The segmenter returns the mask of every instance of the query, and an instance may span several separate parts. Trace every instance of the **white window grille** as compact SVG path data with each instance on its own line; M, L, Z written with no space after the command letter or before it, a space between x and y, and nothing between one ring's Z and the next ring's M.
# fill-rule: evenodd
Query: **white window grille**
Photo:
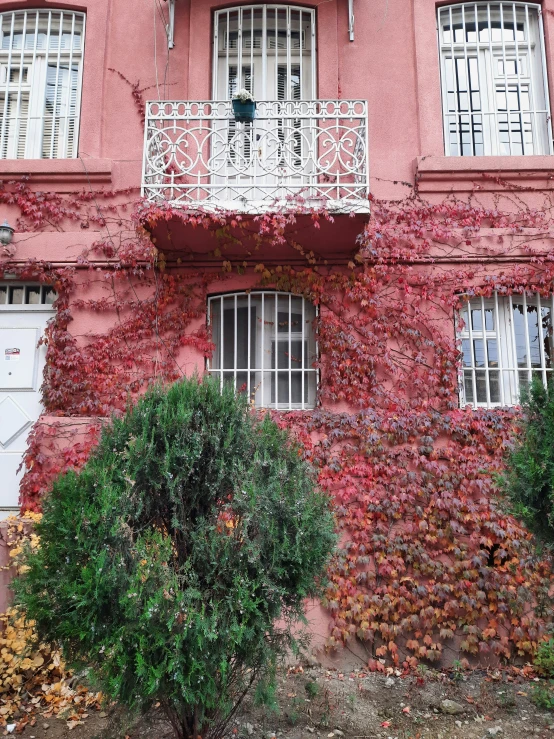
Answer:
M239 391L247 392L256 407L273 408L284 410L315 408L317 383L315 326L316 308L303 298L289 293L254 291L249 293L236 293L209 297L208 313L215 350L208 366L209 373L219 378L221 384L229 382Z
M0 13L0 159L72 158L77 156L85 24L85 15L79 12L43 9L18 11Z
M240 87L246 87L257 100L314 100L316 90L315 23L315 11L286 5L249 5L215 12L214 24L213 100L225 100L231 98L238 85L237 76L240 69Z
M54 288L48 285L12 283L0 283L0 309L10 306L51 306L57 298Z
M482 406L486 407L514 405L519 402L522 388L530 383L533 377L540 377L546 386L552 375L554 355L553 350L553 334L554 296L542 297L537 294L527 295L499 296L495 293L492 298L475 297L468 300L462 311L463 327L459 334L463 357L461 398L464 405Z
M536 3L506 2L470 2L438 8L438 19L445 148L446 155L532 155L552 153L552 133L541 9Z
M283 5L251 5L215 12L214 24L213 100L230 100L239 89L247 89L257 101L275 101L274 112L276 119L263 121L259 118L253 123L237 123L233 120L223 123L227 130L227 169L233 172L238 167L249 178L255 175L257 168L263 170L264 182L269 183L279 176L278 172L306 170L311 132L302 131L301 119L290 119L290 108L286 109L287 119L277 117L281 108L278 101L312 101L315 97L316 65L315 50L315 11ZM253 142L258 142L257 150L264 162L253 156ZM222 157L217 145L214 152L216 158Z

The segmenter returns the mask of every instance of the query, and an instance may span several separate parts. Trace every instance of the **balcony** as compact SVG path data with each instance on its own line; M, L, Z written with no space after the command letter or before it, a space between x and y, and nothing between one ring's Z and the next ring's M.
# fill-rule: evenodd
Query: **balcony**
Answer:
M296 203L299 198L310 208L324 207L332 213L365 214L369 212L369 191L367 105L365 101L312 100L258 101L255 121L251 123L239 123L234 120L231 101L163 101L147 103L142 186L143 196L150 201L189 208L222 209L254 214Z

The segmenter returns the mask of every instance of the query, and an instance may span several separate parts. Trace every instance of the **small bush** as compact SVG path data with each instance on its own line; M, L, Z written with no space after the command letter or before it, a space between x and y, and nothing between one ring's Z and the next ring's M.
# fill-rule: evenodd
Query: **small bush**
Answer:
M43 519L37 527L41 548L24 553L27 570L15 585L17 600L36 623L40 637L61 642L65 656L74 666L86 665L108 696L143 711L158 700L179 737L221 738L227 722L248 690L257 684L260 695L271 695L276 661L295 644L291 627L303 617L303 599L318 595L326 563L335 541L334 524L328 498L314 487L311 473L297 446L268 418L258 422L249 409L246 398L208 379L180 381L167 391L155 387L120 419L104 431L98 447L80 473L70 472L58 478L45 502Z
M547 641L541 643L538 648L536 655L534 659L534 663L540 673L545 677L554 678L554 639L551 638Z
M507 469L501 483L510 503L511 512L518 517L544 542L550 544L554 543L554 386L551 382L547 390L540 379L535 379L523 400L524 417L521 431L507 459Z
M531 701L539 708L547 710L554 710L554 682L551 681L547 684L543 684L535 686L533 688L531 696Z

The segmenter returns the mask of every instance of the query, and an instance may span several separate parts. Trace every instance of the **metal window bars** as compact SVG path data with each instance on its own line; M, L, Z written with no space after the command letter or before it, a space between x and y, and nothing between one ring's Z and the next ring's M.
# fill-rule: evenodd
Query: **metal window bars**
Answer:
M534 376L540 376L545 386L551 377L553 366L553 336L554 296L542 297L538 294L510 296L500 296L495 292L492 298L474 297L467 300L461 315L463 327L458 334L462 351L461 386L460 392L462 405L489 407L515 405L520 401L522 387L528 385Z
M213 90L214 100L230 99L237 90L237 70L242 70L245 88L259 101L313 100L315 96L316 67L315 60L315 11L286 5L252 5L217 11L214 18L214 49ZM257 120L255 132L252 124L228 122L229 154L234 165L237 161L237 153L242 153L242 163L251 163L251 154L256 141L267 140L266 129L277 127L279 168L283 171L302 167L302 152L309 144L308 139L311 133L305 129L303 134L292 131L301 127L300 120ZM227 123L214 123L215 127L227 127ZM228 98L224 93L228 90Z
M246 66L251 70L255 84L252 92L257 100L274 100L278 98L279 76L286 70L283 99L293 99L293 66L299 67L300 100L312 100L316 96L316 50L315 11L304 8L282 5L251 5L216 11L214 19L213 100L226 100L229 87L230 67L241 69Z
M35 9L0 13L0 158L72 158L77 156L80 112L85 23L85 15L77 11Z
M208 364L208 371L219 379L221 386L229 381L237 391L246 392L255 406L285 410L302 410L315 408L318 371L314 366L316 359L316 343L314 326L316 308L302 297L280 292L253 291L249 293L235 293L213 296L208 299L208 318L215 347L214 353Z
M445 148L446 155L531 155L552 153L552 133L541 7L533 3L502 1L498 2L470 2L438 8L438 19Z

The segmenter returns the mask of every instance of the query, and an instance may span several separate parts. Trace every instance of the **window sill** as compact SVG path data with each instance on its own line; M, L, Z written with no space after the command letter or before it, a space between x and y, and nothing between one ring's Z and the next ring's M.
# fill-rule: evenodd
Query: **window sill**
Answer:
M414 162L415 178L421 192L439 192L484 190L489 191L504 191L507 185L517 185L518 187L545 188L551 189L554 182L554 156L491 156L469 157L426 156L417 158Z
M68 191L91 184L110 184L112 180L112 160L108 159L34 159L0 160L0 181L18 180L24 177L29 177L31 185L54 185L57 191Z

